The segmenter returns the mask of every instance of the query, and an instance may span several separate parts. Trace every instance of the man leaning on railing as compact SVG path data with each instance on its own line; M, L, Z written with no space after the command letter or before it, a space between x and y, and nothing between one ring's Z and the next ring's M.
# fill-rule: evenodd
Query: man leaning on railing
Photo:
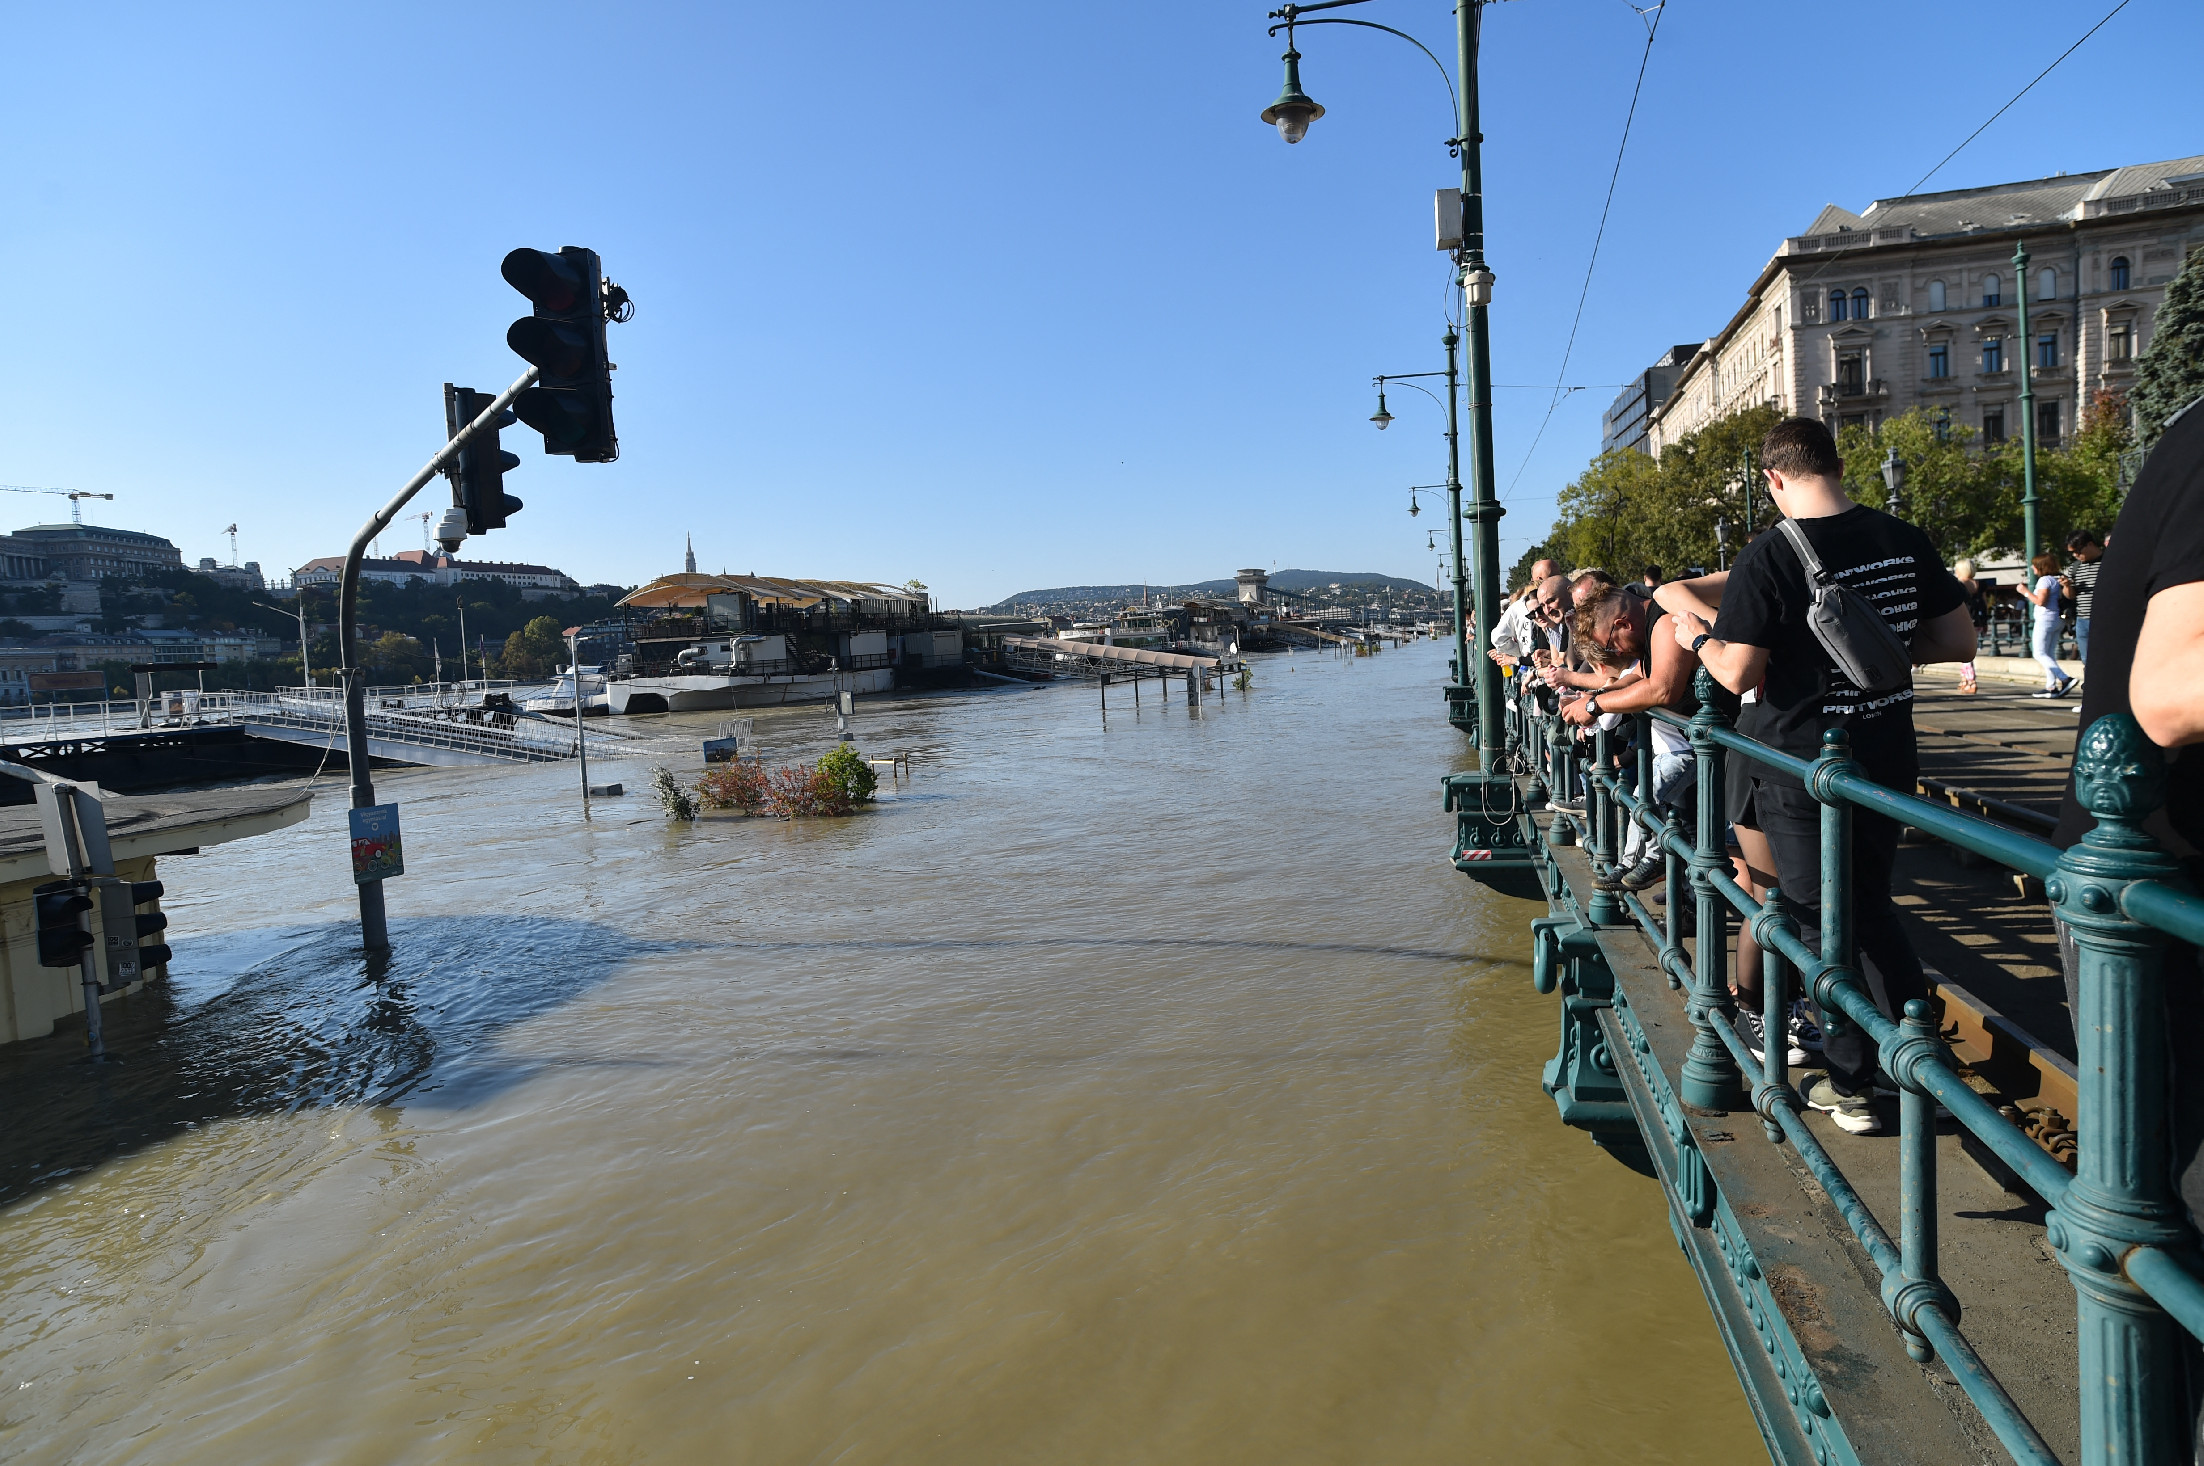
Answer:
M2131 713L2147 737L2167 751L2166 802L2142 826L2185 864L2192 878L2204 878L2204 402L2176 415L2142 467L2103 551L2089 614L2090 632L2078 737L2107 714ZM2176 942L2168 951L2165 990L2171 1064L2171 1119L2174 1180L2193 1222L2204 1225L2204 967L2197 948ZM2070 778L2054 843L2071 848L2096 824L2079 802ZM2059 922L2059 942L2071 1012L2080 1013L2078 954L2070 928Z
M1843 674L1808 622L1812 593L1806 568L1784 533L1757 537L1725 576L1663 586L1657 597L1674 615L1675 640L1697 653L1712 675L1733 693L1758 692L1741 710L1737 731L1803 760L1818 757L1826 729L1842 729L1865 777L1910 795L1917 789L1918 765L1910 684L1872 697ZM1971 659L1976 639L1963 592L1924 532L1888 514L1854 503L1842 489L1842 461L1827 429L1816 420L1795 418L1777 424L1764 439L1760 458L1770 498L1784 516L1796 520L1829 580L1866 599L1909 650L1913 664ZM1886 817L1859 810L1854 815L1851 860L1854 935L1868 989L1881 1012L1896 1020L1907 1001L1928 996L1922 968L1898 922L1890 886L1900 827ZM1822 886L1820 806L1796 778L1763 765L1745 764L1731 775L1744 786L1730 807L1733 821L1762 831L1773 856L1778 883L1800 916L1801 938L1818 953ZM1858 1024L1846 1023L1826 1034L1826 1075L1810 1082L1802 1097L1850 1134L1880 1130L1870 1091L1883 1084L1875 1042Z

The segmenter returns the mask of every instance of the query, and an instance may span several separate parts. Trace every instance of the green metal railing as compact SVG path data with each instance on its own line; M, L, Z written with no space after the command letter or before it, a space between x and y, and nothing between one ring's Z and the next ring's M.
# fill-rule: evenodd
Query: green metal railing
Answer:
M2100 718L2083 736L2075 760L2076 792L2098 826L2069 851L1866 778L1840 730L1826 733L1820 758L1800 760L1732 731L1711 676L1699 673L1697 715L1637 714L1635 770L1619 767L1606 729L1593 734L1591 756L1518 685L1510 706L1510 748L1537 785L1568 795L1583 775L1584 814L1557 814L1546 838L1561 846L1581 839L1596 881L1584 918L1595 927L1637 925L1656 946L1670 987L1686 990L1695 1037L1678 1079L1686 1103L1721 1110L1746 1093L1770 1142L1790 1144L1880 1272L1880 1298L1916 1361L1940 1357L2014 1461L2052 1463L2056 1457L1959 1331L1960 1304L1938 1273L1936 1105L2004 1161L2051 1207L2045 1231L2077 1290L2082 1459L2091 1463L2187 1460L2192 1447L2183 1331L2204 1338L2204 1262L2170 1176L2168 1064L2163 1005L2168 938L2204 945L2204 902L2139 823L2164 800L2163 756L2127 715ZM2072 1176L1960 1078L1927 1002L1911 1001L1895 1020L1877 1009L1854 962L1850 878L1853 811L1882 815L2038 879L2079 950L2077 1160ZM1895 1243L1804 1120L1785 1065L1788 1007L1800 992L1818 1004L1828 1028L1857 1023L1880 1046L1883 1069L1900 1088L1900 1205ZM1732 754L1799 778L1821 808L1820 953L1808 945L1779 889L1759 902L1730 875L1724 793ZM1664 857L1667 913L1682 911L1688 882L1699 937L1687 961L1678 922L1660 920L1618 878L1624 823L1642 826ZM1762 947L1763 1061L1755 1063L1737 1029L1726 967L1732 911ZM1686 732L1696 763L1694 826L1652 804L1654 719Z

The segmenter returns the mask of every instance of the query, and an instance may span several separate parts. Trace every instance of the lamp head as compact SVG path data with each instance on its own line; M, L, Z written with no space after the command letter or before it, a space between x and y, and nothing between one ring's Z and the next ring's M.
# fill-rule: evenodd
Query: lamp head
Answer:
M1388 427L1393 419L1387 408L1383 389L1381 386L1377 411L1368 419L1381 431Z
M1325 109L1302 91L1298 71L1299 53L1290 47L1284 54L1284 84L1279 97L1260 114L1262 122L1275 125L1282 139L1289 144L1296 144L1306 135L1309 125L1324 114Z
M1908 466L1899 454L1896 448L1892 447L1887 453L1881 468L1882 475L1889 491L1894 497L1902 492L1906 478Z

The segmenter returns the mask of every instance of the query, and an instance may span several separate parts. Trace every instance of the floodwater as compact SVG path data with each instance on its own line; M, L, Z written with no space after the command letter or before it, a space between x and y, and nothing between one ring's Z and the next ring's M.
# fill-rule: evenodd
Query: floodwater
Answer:
M402 803L408 873L389 885L395 953L372 971L353 943L341 779L328 778L305 826L163 863L177 954L171 983L109 1018L120 1066L71 1065L71 1036L0 1052L0 1458L31 1463L1166 1463L1753 1462L1766 1457L1656 1189L1559 1124L1537 1081L1559 1019L1529 985L1526 905L1489 895L1450 868L1438 779L1466 763L1439 696L1447 647L1428 643L1368 657L1259 657L1252 685L1203 704L1112 687L1106 727L1092 685L875 701L854 719L866 753L910 752L913 772L877 809L840 822L668 821L645 793L649 761L591 762L631 791L581 817L573 766L384 773L378 792ZM768 754L815 756L834 736L825 709L758 714ZM692 772L714 716L643 720Z

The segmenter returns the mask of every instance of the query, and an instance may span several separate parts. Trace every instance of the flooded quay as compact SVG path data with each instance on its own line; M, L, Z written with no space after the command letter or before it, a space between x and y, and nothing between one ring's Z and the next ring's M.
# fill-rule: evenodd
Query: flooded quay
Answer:
M1492 896L1452 870L1438 780L1469 760L1439 701L1448 647L1426 642L1368 658L1259 656L1251 686L1189 705L1113 687L1105 723L1092 684L867 702L854 723L867 754L910 753L912 776L851 820L670 822L642 793L651 765L593 740L590 774L630 789L582 814L572 765L380 773L378 792L404 806L408 874L390 886L394 952L372 970L356 947L340 778L324 778L309 822L166 867L177 954L170 980L109 1019L116 1067L74 1065L71 1034L0 1052L0 1456L20 1462L1172 1462L1755 1461L1766 1455L1656 1187L1560 1124L1537 1082L1555 1020L1528 982L1530 905ZM817 706L757 715L768 757L817 756L835 735ZM692 773L713 716L642 719Z

